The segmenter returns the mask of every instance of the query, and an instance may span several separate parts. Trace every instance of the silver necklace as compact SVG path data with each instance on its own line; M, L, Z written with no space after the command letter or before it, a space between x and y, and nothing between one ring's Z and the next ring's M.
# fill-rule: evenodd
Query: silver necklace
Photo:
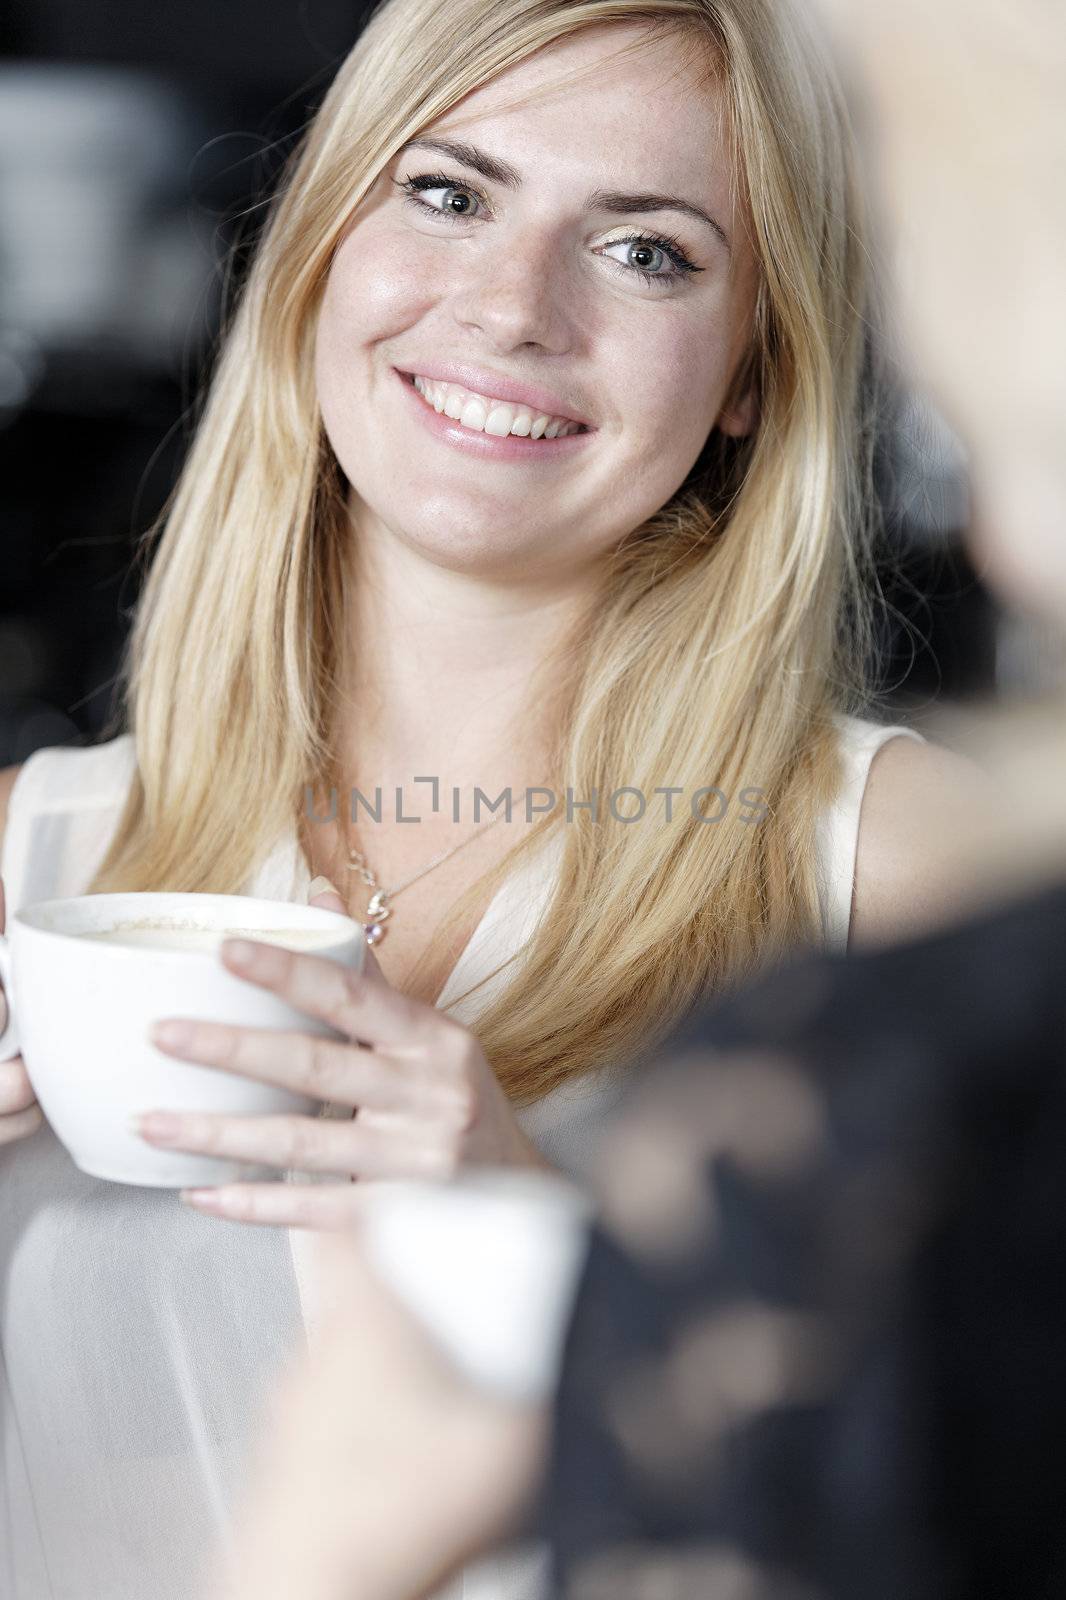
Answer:
M370 920L362 923L367 944L372 946L381 942L387 931L385 923L392 914L391 899L454 854L474 838L485 832L504 817L501 813L456 844L433 858L429 863L412 876L388 888L380 886L375 875L368 865L365 856L348 841L349 860L347 870L358 872L364 883L373 890L366 913Z

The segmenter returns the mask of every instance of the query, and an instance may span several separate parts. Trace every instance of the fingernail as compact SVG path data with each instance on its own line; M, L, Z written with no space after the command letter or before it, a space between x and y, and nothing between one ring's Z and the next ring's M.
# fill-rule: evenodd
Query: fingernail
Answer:
M181 1201L195 1206L209 1208L213 1206L220 1206L221 1200L214 1189L182 1189L179 1195Z
M189 1022L181 1020L166 1020L152 1024L151 1037L154 1042L179 1048L188 1044L192 1037L192 1027Z
M234 964L242 966L251 966L257 954L256 948L251 942L241 939L227 939L224 943L225 953Z
M132 1130L144 1138L164 1142L176 1135L178 1128L178 1119L171 1114L163 1112L154 1112L132 1116L131 1121Z
M308 889L307 896L309 900L319 894L327 892L338 893L334 884L327 877L319 875L312 880Z

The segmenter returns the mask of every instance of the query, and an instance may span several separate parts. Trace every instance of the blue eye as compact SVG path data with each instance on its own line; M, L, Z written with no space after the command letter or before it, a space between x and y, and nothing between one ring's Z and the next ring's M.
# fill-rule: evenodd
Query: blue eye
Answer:
M659 288L675 284L687 275L703 271L687 257L679 241L671 236L655 234L637 234L622 240L613 240L605 249L609 250L619 246L634 247L672 263L670 271L650 271L647 267L628 262L619 262L608 256L603 257L619 272L638 275L649 286ZM405 202L413 205L422 213L449 221L464 221L479 214L469 207L456 211L448 201L442 208L421 198L424 193L441 193L454 197L471 196L476 205L488 211L486 199L478 190L445 173L415 175L405 180L391 180L404 192Z
M474 189L442 174L423 174L397 183L399 187L406 192L406 200L422 211L451 219L462 220L473 214L469 209L460 211L431 204L420 197L423 192L442 192L473 197L479 205L484 205L484 198Z
M651 272L645 267L629 262L615 263L624 270L637 273L644 281L653 285L675 281L687 274L705 270L696 266L687 258L677 241L663 236L639 234L622 240L614 240L605 248L609 250L621 246L638 249L673 263L672 269L665 272Z

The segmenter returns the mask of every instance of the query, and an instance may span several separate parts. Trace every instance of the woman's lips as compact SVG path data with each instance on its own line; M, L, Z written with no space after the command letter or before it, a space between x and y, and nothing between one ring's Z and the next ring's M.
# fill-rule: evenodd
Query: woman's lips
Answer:
M591 428L561 437L535 440L511 434L501 437L470 429L434 409L415 389L412 375L392 368L408 397L408 404L415 408L422 422L435 437L461 451L486 459L506 461L529 462L539 457L546 463L570 455L584 447L597 431Z

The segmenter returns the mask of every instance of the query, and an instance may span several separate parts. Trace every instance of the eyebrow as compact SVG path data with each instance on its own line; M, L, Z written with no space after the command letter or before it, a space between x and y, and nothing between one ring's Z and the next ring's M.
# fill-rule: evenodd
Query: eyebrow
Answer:
M586 207L623 215L670 210L683 214L708 226L731 254L731 242L725 230L715 218L701 208L681 198L654 192L643 191L631 193L617 190L595 189L586 197ZM492 156L466 141L426 136L411 140L398 152L399 156L411 149L426 149L442 154L474 170L487 179L513 190L519 190L522 182L520 173L512 166Z

